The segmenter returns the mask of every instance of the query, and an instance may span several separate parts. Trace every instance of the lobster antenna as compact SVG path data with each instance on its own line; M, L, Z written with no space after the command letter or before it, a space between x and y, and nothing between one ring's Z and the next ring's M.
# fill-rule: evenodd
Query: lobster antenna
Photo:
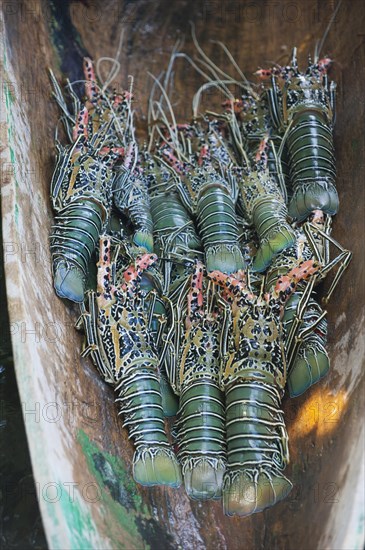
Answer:
M197 39L195 31L195 27L194 23L190 20L190 24L192 31L192 38L195 46L198 51L202 57L205 61L210 67L211 72L216 76L215 72L217 71L226 78L231 79L232 77L226 73L216 65L214 63L205 53L203 49L201 47Z
M135 137L135 132L133 120L134 116L134 111L131 110L130 114L129 115L129 119L130 123L129 130L131 138L131 144L133 148L133 151L134 155L132 167L130 169L130 173L134 173L138 160L138 143Z
M232 105L232 115L230 120L229 123L235 144L238 149L241 156L245 162L248 169L250 166L250 162L247 154L245 149L243 145L242 137L238 124L237 120L234 114L233 107Z
M174 59L181 57L187 60L192 67L206 80L209 82L213 82L210 76L203 71L186 53L178 52L173 55ZM216 74L217 80L213 81L221 85L216 87L219 88L229 97L233 97L231 93L223 84L225 83L232 84L232 79L229 79L229 81L222 81ZM192 110L196 113L197 109L196 107L192 106ZM199 89L195 96L200 90L200 93L204 90ZM208 67L209 71L211 69ZM193 104L196 105L196 103Z
M326 29L320 42L317 41L315 49L314 58L314 63L317 63L319 59L319 56L329 32L332 25L338 12L342 2L342 0L339 0L339 1L331 17Z
M291 62L293 69L298 70L297 55L297 47L294 47L292 51L292 60Z
M156 81L154 81L151 90L149 97L148 104L148 130L150 137L148 146L147 151L150 152L152 147L155 132L156 128L155 123L157 120L157 116L154 109L154 101L153 99L157 85ZM163 74L163 70L156 79L159 81Z
M73 103L73 112L76 113L80 110L81 106L81 103L79 98L75 92L74 91L69 79L67 79L67 83L70 83L69 89L69 93L72 99Z
M171 80L172 71L175 60L175 55L179 48L183 45L183 41L179 39L175 42L175 44L173 48L168 67L166 72L165 77L163 84L165 90L169 91L169 88Z
M69 112L60 87L58 82L52 70L53 69L48 69L50 77L54 90L52 94L56 101L58 105L61 109L68 120L74 124L75 124L75 119Z
M192 36L196 47L205 60L197 59L196 62L187 54L180 52L174 53L170 60L172 64L177 57L182 57L186 59L193 68L208 81L208 82L200 87L194 96L192 105L193 117L197 119L197 113L199 106L201 93L206 89L212 86L215 86L223 92L225 96L231 99L233 95L225 84L242 86L242 83L238 81L231 76L227 74L214 64L201 48L196 38L194 25L191 21L192 31ZM197 63L201 64L206 69L212 73L214 80L212 81L210 76L199 67ZM216 71L222 74L226 79L222 80L218 75Z
M203 61L199 59L196 61L201 64L205 67L211 72L212 72L215 79L214 81L211 80L211 76L205 73L193 60L190 56L182 52L177 52L174 56L174 58L181 57L187 60L192 67L208 82L216 82L222 84L221 88L223 92L227 94L228 97L231 97L231 93L228 88L222 85L226 83L231 84L236 84L240 85L240 83L236 81L231 77L227 74L228 80L222 80L216 73L215 75L214 71Z
M184 134L184 132L180 132L180 138L182 142L182 147L184 156L186 156L187 147L186 144L186 140Z
M198 73L205 78L205 80L209 81L211 80L211 76L210 76L203 71L202 70L193 60L188 54L181 52L177 52L174 56L175 58L180 57L185 58ZM199 61L200 63L204 63L200 60Z
M101 91L103 94L107 88L117 76L120 70L121 65L120 62L113 58L104 56L99 58L96 63L96 73L98 78L103 84ZM100 69L100 65L105 61L113 63L111 68L107 77L104 81L101 77Z
M244 86L242 86L242 83L237 83L239 84L243 87L248 90L251 95L257 100L260 99L258 95L254 90L251 83L248 80L244 74L241 70L236 61L227 47L223 42L214 40L211 40L211 42L219 45L223 50L226 54L228 58L239 74L242 79Z
M176 130L174 128L177 128L177 125L173 109L170 101L165 89L152 73L148 72L149 76L151 76L157 85L160 89L167 105L167 107L170 113L173 125L172 129L171 126L168 122L168 120L160 103L158 102L153 102L157 105L160 112L167 121L167 128L173 140L178 156L180 156L179 146L179 142Z
M126 131L124 135L125 138L128 131L130 139L130 143L132 146L134 155L133 157L133 161L132 165L129 169L131 174L134 172L138 161L138 145L137 141L135 137L134 116L134 111L132 108L132 93L134 82L134 78L132 75L128 75L128 79L130 79L129 96L127 104L127 108L128 114L126 124Z
M234 99L234 95L227 89L229 88L224 89L221 85L223 83L228 84L232 84L235 82L229 81L216 80L207 82L201 86L193 96L192 106L193 114L194 118L197 118L197 113L201 99L201 94L206 90L212 87L215 87L223 92L228 99Z
M96 64L96 73L99 79L103 84L102 93L104 93L107 88L116 77L120 70L120 64L119 60L121 52L124 36L124 28L120 32L119 42L115 58L107 57L103 57L99 58ZM100 70L101 62L108 61L112 62L112 66L107 77L105 81L101 78Z
M176 132L170 123L160 102L154 101L153 103L155 104L161 116L162 120L169 134L172 141L177 152L179 157L181 152L178 136ZM160 128L156 125L156 131L164 143L169 144L165 137L162 133ZM176 129L176 124L175 127Z
M166 139L160 128L157 124L157 122L156 122L155 129L161 141L166 144L169 145L169 143ZM165 118L163 118L164 124L167 128L168 130L170 126L170 125L169 121ZM163 111L162 112L162 116L165 117L165 115ZM157 106L159 106L159 103L156 101ZM171 133L170 131L170 135L171 137ZM158 119L155 120L157 121Z
M204 60L197 58L196 61L198 63L210 71L216 80L221 80L221 79L217 73L216 69L227 79L231 80L235 85L241 86L241 82L238 81L233 77L227 74L220 70L218 66L216 66L213 62L211 65L206 63Z
M177 175L174 171L173 169L162 157L154 155L154 159L158 161L159 163L163 164L168 171L171 175L172 176L172 180L176 183L179 179Z
M276 152L276 148L274 143L272 139L271 138L270 143L271 147L277 169L279 181L280 188L286 203L288 199L287 192L287 191L281 165L281 160L282 148L280 151L280 156Z
M128 114L126 125L126 127L130 129L132 128L132 129L134 133L133 126L133 113L131 103L132 93L134 81L134 77L132 75L128 75L128 79L130 79L129 96L127 104Z

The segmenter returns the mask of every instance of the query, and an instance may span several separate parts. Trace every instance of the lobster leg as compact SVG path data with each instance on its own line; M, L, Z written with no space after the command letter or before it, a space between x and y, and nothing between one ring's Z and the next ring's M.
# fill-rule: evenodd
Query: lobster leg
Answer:
M98 334L96 321L97 317L97 305L95 292L89 291L86 295L85 302L80 304L80 308L81 314L75 325L76 329L79 330L84 329L85 333L85 340L81 354L81 357L91 356L92 360L103 379L109 384L113 384L114 380L107 357L103 353L103 347L99 345Z
M303 229L311 246L315 252L320 262L326 261L326 259L320 257L320 255L317 250L316 244L313 237L312 232L315 231L322 236L325 241L334 245L340 252L340 254L332 260L323 265L321 276L324 278L327 274L330 271L339 264L339 267L329 288L322 300L326 304L327 304L335 289L348 266L352 258L352 253L344 248L334 239L327 233L321 230L311 223L307 222L303 227Z

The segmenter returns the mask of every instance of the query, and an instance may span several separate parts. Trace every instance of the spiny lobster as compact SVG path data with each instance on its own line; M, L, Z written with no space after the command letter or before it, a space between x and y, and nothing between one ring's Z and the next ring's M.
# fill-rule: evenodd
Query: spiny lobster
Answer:
M82 354L91 356L102 377L114 387L120 412L124 417L124 425L129 429L129 436L134 442L136 449L133 461L133 474L136 481L143 485L163 484L178 487L181 482L180 468L169 444L165 430L160 383L158 354L150 330L144 302L145 296L141 288L142 274L158 260L154 254L138 255L129 266L125 267L125 257L121 253L121 243L112 251L111 239L106 235L101 235L100 242L97 282L97 292L89 291L85 303L81 305L81 315L77 324L79 328L83 325L86 336L86 345Z
M75 114L70 114L61 90L52 72L51 77L55 90L54 96L62 111L66 130L73 144L64 146L57 140L57 160L51 184L51 198L53 207L57 214L51 237L51 246L55 290L59 296L77 302L83 302L89 270L89 263L97 244L100 233L108 221L112 199L112 189L115 177L113 167L124 153L119 118L125 116L128 100L127 94L122 95L112 95L101 90L96 81L91 62L87 57L84 63L86 82L85 86L87 98L86 102L82 107L70 84L69 89L74 102Z
M286 275L279 278L272 293L256 295L247 287L244 271L232 276L228 276L216 271L207 275L224 289L223 297L227 304L227 323L222 332L221 354L223 358L221 377L221 387L225 391L226 403L227 467L223 482L223 506L226 514L243 516L261 511L286 497L292 486L290 482L282 473L289 459L287 434L282 411L280 407L287 376L281 315L284 304L293 293L298 282L314 275L319 268L310 260L291 270Z

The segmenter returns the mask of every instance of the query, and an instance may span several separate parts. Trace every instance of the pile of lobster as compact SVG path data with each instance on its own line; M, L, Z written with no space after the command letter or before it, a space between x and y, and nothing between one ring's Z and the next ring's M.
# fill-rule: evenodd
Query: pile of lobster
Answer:
M90 355L103 379L114 387L117 404L135 447L132 475L139 484L150 486L158 484L178 487L183 479L188 496L202 500L222 498L225 514L243 516L261 511L286 497L293 485L282 473L289 459L287 434L281 402L286 387L292 397L301 394L326 374L330 363L326 349L327 320L313 290L332 269L334 274L323 300L328 301L352 255L331 238L331 218L338 210L333 139L335 85L326 76L331 61L315 56L304 73L298 67L295 48L290 65L258 71L258 85L249 83L224 45L220 44L239 76L237 80L215 65L197 44L199 56L195 61L175 51L163 82L155 78L149 104L149 144L139 148L135 136L132 89L118 94L100 81L89 58L84 60L85 98L81 101L69 82L67 100L52 72L51 77L69 142L65 147L57 140L58 158L51 185L51 201L57 214L51 237L55 292L61 297L80 304L81 313L76 326L85 330L84 356ZM205 82L193 98L192 121L178 125L168 95L172 65L178 57L185 57L204 76ZM226 96L220 112L200 111L201 95L209 87ZM173 432L174 446L165 430L165 416L176 416ZM240 89L238 98L230 91Z

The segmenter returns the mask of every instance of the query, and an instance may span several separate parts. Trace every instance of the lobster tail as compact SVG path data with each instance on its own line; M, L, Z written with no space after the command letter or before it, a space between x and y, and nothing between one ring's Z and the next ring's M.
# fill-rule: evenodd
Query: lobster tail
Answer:
M124 415L124 422L123 426L128 428L129 436L133 441L136 447L133 463L133 474L136 481L140 484L150 486L160 484L176 487L180 486L181 482L180 470L175 456L169 444L165 430L160 384L159 378L154 368L145 366L137 369L132 373L122 379L115 389L118 394L116 401L119 405L120 413Z
M253 467L244 470L230 471L225 474L223 485L223 503L224 513L229 516L236 516L244 517L263 510L272 506L284 499L290 492L292 488L291 482L278 470L274 468L266 469L258 469Z
M151 213L154 224L154 228L156 244L156 253L160 254L169 253L171 250L163 250L164 246L164 242L171 240L171 234L174 233L173 246L173 253L186 253L186 249L196 250L200 250L201 244L196 234L193 223L187 211L181 202L177 192L173 191L167 192L161 190L159 193L151 194Z
M292 369L288 377L288 386L290 397L296 397L304 393L307 389L320 380L327 374L330 367L329 357L325 348L314 334L306 340L301 346L299 350Z
M200 231L206 258L206 265L207 271L218 270L228 274L234 273L243 268L244 264L243 257L238 245L239 233L235 211L235 205L231 196L221 185L206 185L198 201L197 213L198 225Z
M313 210L320 210L329 215L335 215L340 204L335 186L336 173L332 129L324 114L319 111L304 111L295 117L293 126L288 133L287 142L290 165L290 173L293 184L293 196L289 205L289 213L291 217L299 221L304 220Z
M120 174L117 176L114 186L114 203L118 210L129 217L135 229L133 236L134 243L139 247L143 248L149 252L153 252L153 223L150 208L150 201L147 188L147 182L144 176L138 173L132 174L122 166Z
M217 499L221 497L221 486L225 467L226 451L225 447L224 404L224 397L217 385L210 379L202 379L187 387L180 397L180 404L176 426L179 444L178 457L181 463L186 491L190 498L202 500Z
M263 168L252 171L245 177L241 183L241 193L243 204L247 217L253 223L259 238L260 245L253 264L253 270L260 272L264 271L278 254L282 251L294 245L296 238L295 232L287 222L287 210L284 199L275 180L270 175L268 169Z
M102 226L105 213L103 207L90 199L80 199L65 207L56 218L57 224L54 228L50 245L53 263L54 285L57 295L75 302L83 302L90 258L96 247Z
M287 210L283 200L269 196L255 204L253 215L254 224L257 229L260 241L260 246L253 263L253 271L263 272L270 264L275 256L282 251L294 245L296 241L295 231L291 227L286 220L287 214Z
M294 189L288 209L289 215L294 219L300 222L304 220L315 210L320 210L329 215L333 215L337 213L339 206L339 200L337 191L334 185L331 181L324 179L317 180L317 181L312 180L297 184Z
M261 511L286 497L293 485L282 473L289 459L287 442L288 438L283 416L283 412L280 408L281 395L278 389L271 385L262 382L248 381L242 381L231 384L226 391L227 466L223 484L223 502L225 514L232 515L244 516Z

